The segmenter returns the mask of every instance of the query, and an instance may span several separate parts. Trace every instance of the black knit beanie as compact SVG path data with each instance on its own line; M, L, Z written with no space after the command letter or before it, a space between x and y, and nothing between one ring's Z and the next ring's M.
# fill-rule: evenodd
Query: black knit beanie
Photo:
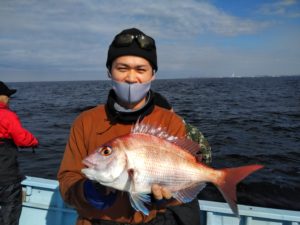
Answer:
M112 63L117 57L128 55L132 55L142 57L149 61L152 67L156 72L158 68L157 65L157 59L155 41L154 44L154 48L150 50L141 48L137 42L137 40L134 40L132 44L128 46L122 47L118 47L114 46L114 40L109 47L108 52L106 66L110 71ZM124 30L115 36L115 39L118 35L122 34L143 35L147 36L141 31L135 28L130 28L132 29L128 29Z

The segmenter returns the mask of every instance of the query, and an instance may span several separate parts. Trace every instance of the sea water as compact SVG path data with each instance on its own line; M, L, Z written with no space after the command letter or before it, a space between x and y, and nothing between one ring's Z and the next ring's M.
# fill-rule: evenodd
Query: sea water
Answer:
M255 163L262 164L266 167L249 176L237 186L238 203L277 208L300 210L300 76L290 77L220 78L162 80L154 81L152 88L165 96L173 106L174 111L183 117L185 121L194 125L203 133L212 147L213 159L211 166L217 168L242 166ZM69 134L70 127L74 119L83 111L96 105L105 103L110 86L110 81L93 81L37 82L8 83L10 87L19 90L11 102L10 106L19 116L24 127L36 135L41 143L34 153L29 149L20 149L19 160L22 172L26 175L55 179ZM214 186L209 184L198 196L202 199L224 201L220 193Z

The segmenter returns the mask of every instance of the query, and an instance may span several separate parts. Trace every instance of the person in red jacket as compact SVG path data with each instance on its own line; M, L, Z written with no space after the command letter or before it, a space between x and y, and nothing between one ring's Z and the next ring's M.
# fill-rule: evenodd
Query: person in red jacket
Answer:
M22 206L22 190L21 181L23 180L24 176L20 173L17 158L17 153L18 147L36 147L38 144L38 140L28 130L24 129L16 113L10 110L8 105L11 94L12 95L17 91L14 89L9 89L6 84L0 81L0 225L18 225Z

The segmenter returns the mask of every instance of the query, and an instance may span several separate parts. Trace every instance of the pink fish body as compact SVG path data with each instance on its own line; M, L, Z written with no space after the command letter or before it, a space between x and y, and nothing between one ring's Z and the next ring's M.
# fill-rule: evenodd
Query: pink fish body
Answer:
M172 196L179 201L184 203L192 201L204 187L206 182L210 182L216 185L219 189L235 214L238 215L238 211L236 203L236 184L251 173L263 167L259 165L253 165L234 168L217 170L209 167L197 161L195 156L199 149L199 145L187 139L180 139L170 136L161 129L141 124L136 124L131 133L114 139L102 146L82 161L88 167L81 170L89 179L94 180L105 186L128 192L131 204L134 209L148 215L149 212L144 203L150 203L151 185L156 184L166 187L172 192Z

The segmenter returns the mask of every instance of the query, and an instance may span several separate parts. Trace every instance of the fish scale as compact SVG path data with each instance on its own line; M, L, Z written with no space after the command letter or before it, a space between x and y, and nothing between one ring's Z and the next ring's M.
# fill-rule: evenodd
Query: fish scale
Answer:
M175 184L186 183L186 176L195 177L199 176L199 169L191 168L186 165L186 160L177 157L177 154L170 156L172 157L167 157L163 158L163 162L155 160L148 160L145 164L141 163L139 159L149 159L151 156L157 158L157 155L165 155L166 149L158 146L152 147L151 145L148 149L146 145L143 149L136 149L137 153L135 157L131 157L130 153L128 153L129 159L129 165L134 165L135 168L139 168L140 174L144 174L142 179L151 183L155 182L159 184L163 183L166 186L173 190L177 190L181 188L174 185ZM181 167L186 167L185 173L179 173L177 164L174 164L180 162L183 164ZM191 169L189 174L188 171L189 167ZM134 162L138 163L139 165L134 164ZM148 154L151 152L153 154ZM155 143L152 144L155 145Z

